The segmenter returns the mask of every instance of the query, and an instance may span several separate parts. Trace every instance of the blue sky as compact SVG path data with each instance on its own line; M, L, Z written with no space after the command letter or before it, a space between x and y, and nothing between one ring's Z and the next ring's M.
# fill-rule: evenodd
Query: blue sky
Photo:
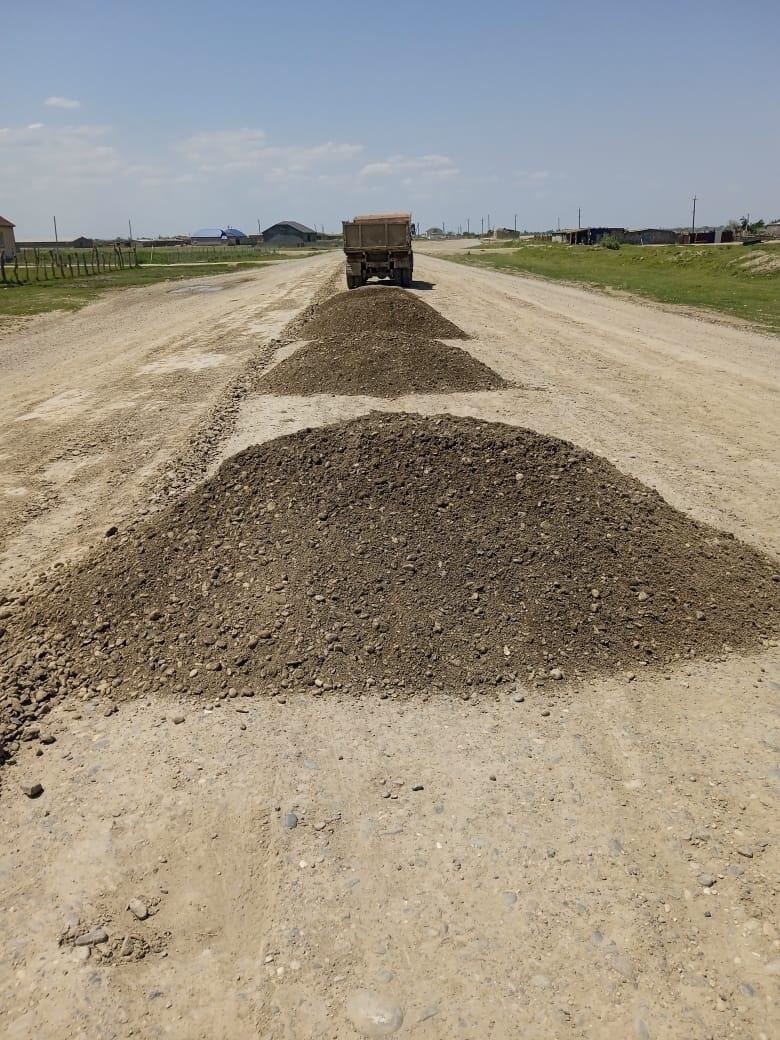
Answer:
M423 225L480 226L480 218L533 229L576 224L578 205L585 223L670 226L689 220L691 195L698 194L697 223L719 223L743 214L780 217L780 0L565 0L450 2L337 3L150 0L38 0L33 4L5 3L2 18L4 88L0 95L0 213L17 223L19 239L49 236L54 213L62 236L122 234L131 216L135 234L172 234L229 222L248 231L284 218L335 228L355 212L408 208Z

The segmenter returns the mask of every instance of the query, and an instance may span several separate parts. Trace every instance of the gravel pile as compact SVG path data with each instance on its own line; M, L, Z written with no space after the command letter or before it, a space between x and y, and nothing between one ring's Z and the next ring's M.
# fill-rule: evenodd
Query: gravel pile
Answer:
M307 396L317 394L367 395L390 398L413 393L442 393L500 389L509 385L498 374L458 347L435 340L428 340L393 331L374 330L361 332L335 340L327 339L305 345L257 381L258 392Z
M227 461L211 480L126 534L120 530L97 553L12 612L3 642L1 743L34 738L34 718L50 699L68 693L134 696L156 688L210 697L278 693L294 688L421 692L437 688L458 691L514 680L548 682L664 664L699 653L753 645L776 630L780 596L776 563L756 551L679 513L655 493L587 451L531 431L469 419L372 414L349 423L296 434L249 449Z
M324 393L350 395L361 394L391 398L410 393L459 392L499 389L510 385L491 369L457 346L439 341L443 339L466 339L465 334L422 300L402 289L374 286L335 295L313 307L306 319L295 328L294 335L307 341L296 353L281 362L258 380L255 386L256 391L276 394L309 395Z
M311 310L298 331L302 339L338 339L383 329L425 339L467 339L467 334L414 294L396 287L380 286L369 286L338 293L316 304Z

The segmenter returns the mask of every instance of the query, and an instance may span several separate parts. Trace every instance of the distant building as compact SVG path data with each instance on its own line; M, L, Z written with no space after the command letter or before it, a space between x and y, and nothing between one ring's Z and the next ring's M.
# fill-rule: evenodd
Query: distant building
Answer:
M160 237L151 239L139 238L134 238L132 243L139 247L146 249L166 247L164 248L185 246L191 244L191 240L189 236L176 236L172 238L164 238Z
M625 229L621 227L598 227L593 226L577 229L561 229L553 232L551 237L552 241L573 245L583 244L588 245L598 245L605 237L612 236L620 241L624 241Z
M281 221L269 227L262 232L263 245L277 248L298 247L315 243L319 237L317 231L295 221Z
M770 239L780 239L780 220L773 220L766 224L762 232L763 237Z
M445 237L445 233L441 228L437 227L430 227L425 232L425 236L430 239L439 239Z
M493 232L493 238L500 240L508 240L520 238L520 232L514 229L506 228L496 228Z
M693 235L688 231L682 232L677 235L676 240L678 244L715 244L730 243L734 242L734 234L731 228L720 227L718 228L704 228L694 231Z
M624 240L627 244L644 245L652 245L675 244L677 241L677 234L673 229L650 228L642 229L627 229L624 233Z
M6 259L13 259L16 251L16 246L14 232L15 225L0 215L0 248L4 251Z
M245 242L247 237L243 232L235 228L229 227L225 229L217 228L203 228L196 231L192 234L191 239L193 245L239 245Z

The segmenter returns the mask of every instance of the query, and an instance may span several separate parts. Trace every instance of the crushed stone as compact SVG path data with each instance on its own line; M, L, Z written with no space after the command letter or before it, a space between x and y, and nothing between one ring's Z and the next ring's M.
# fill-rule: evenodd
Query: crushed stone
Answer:
M373 414L349 422L301 432L250 448L226 461L214 477L128 532L102 542L90 558L63 572L10 616L0 650L0 743L18 741L47 703L72 692L126 699L154 690L209 697L274 694L296 689L366 691L476 690L519 679L560 687L561 681L671 664L697 655L753 646L777 630L780 585L776 562L730 536L698 523L604 460L572 444L523 429L468 418Z

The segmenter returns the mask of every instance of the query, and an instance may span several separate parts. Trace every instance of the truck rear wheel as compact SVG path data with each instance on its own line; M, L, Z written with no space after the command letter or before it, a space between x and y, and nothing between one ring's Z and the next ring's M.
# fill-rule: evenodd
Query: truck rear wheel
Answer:
M346 278L347 286L349 290L359 287L363 284L363 279L358 275L354 275L347 273Z
M412 284L412 273L411 269L405 268L402 271L402 278L401 283L402 287L407 288L411 288Z

